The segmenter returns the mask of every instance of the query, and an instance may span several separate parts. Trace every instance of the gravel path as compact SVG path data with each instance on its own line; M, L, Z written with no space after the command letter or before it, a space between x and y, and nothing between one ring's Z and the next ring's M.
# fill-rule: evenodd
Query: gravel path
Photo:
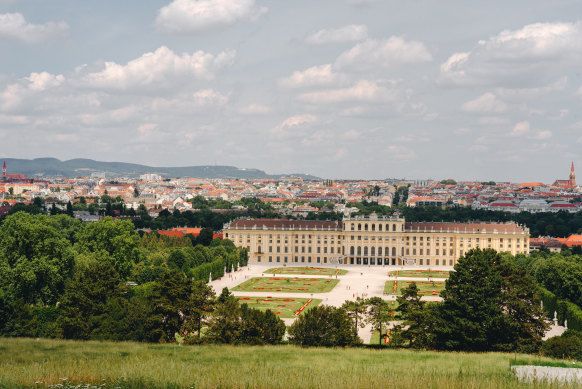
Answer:
M525 366L512 366L512 370L518 379L526 381L556 381L560 383L578 383L582 384L582 369L576 368L547 367L545 366L534 366L529 365Z

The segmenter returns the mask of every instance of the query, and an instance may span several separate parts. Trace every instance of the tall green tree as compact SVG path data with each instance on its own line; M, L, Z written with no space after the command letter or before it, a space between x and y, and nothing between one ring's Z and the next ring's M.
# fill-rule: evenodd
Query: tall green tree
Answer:
M211 313L213 309L213 304L215 293L212 287L208 285L203 281L197 281L192 284L192 290L189 298L186 304L186 309L188 316L187 321L185 324L184 330L188 332L197 331L199 339L201 335L201 329L204 321Z
M134 228L133 224L127 220L114 220L109 217L104 218L104 219L88 224L76 234L76 243L75 248L81 253L92 253L101 252L101 257L109 261L123 279L126 279L130 273L133 262L137 262L139 258L139 252L138 248L139 240L139 236L133 232Z
M183 313L188 311L188 304L192 291L192 283L181 271L173 270L163 275L156 283L152 296L153 312L161 318L160 327L162 331L162 338L166 341L170 341L174 339L175 333L179 332L185 322L187 316Z
M358 329L363 327L365 325L364 316L367 310L367 304L365 299L359 297L354 301L348 300L343 303L342 307L346 312L352 321L353 323L353 329L355 336L358 336Z
M209 321L210 325L205 337L205 341L212 343L234 344L239 342L241 338L242 327L241 316L241 309L237 298L229 294L226 288L217 299L213 314Z
M433 313L422 300L416 283L413 283L403 290L402 295L397 297L398 306L396 310L402 323L393 330L395 337L400 336L400 338L406 340L411 348L428 348L432 346L433 342L432 331L434 327Z
M343 347L356 345L360 343L360 339L354 334L352 321L344 309L323 305L319 305L303 314L288 328L289 339L290 343L306 346Z
M6 217L0 228L0 271L2 271L0 284L11 289L16 300L22 298L25 303L46 305L55 304L64 289L65 281L71 274L74 262L74 256L71 244L53 225L50 216L42 215L32 215L23 212L19 212Z
M367 298L366 302L368 309L366 313L366 322L371 325L373 330L379 332L379 343L381 346L382 339L387 335L383 334L383 327L391 320L390 309L389 304L384 300L379 297L372 297L368 299Z
M122 340L125 332L124 327L125 317L127 310L127 302L125 298L127 288L111 264L94 260L90 262L83 268L76 272L74 277L68 283L60 305L61 314L57 323L63 337L69 339L101 339Z
M445 290L441 294L444 300L438 311L438 321L435 327L436 347L440 349L468 351L513 350L519 349L522 345L530 351L541 346L541 337L547 328L535 292L535 283L525 274L507 262L494 250L488 249L484 250L474 249L459 259L454 271L446 282Z

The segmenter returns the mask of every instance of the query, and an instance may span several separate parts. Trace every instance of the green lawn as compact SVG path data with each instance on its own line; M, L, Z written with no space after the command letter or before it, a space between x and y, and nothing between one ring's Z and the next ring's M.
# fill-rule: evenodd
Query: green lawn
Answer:
M253 297L245 296L243 297L237 296L241 304L247 303L249 307L264 311L268 309L277 315L282 318L293 318L299 316L301 313L313 308L321 303L321 299L296 298L288 297Z
M439 294L445 287L445 282L441 281L401 281L403 280L394 281L390 280L385 283L384 294L401 295L404 288L408 287L411 283L416 283L419 290L419 294L422 296L439 296Z
M308 267L282 267L280 268L272 268L265 271L264 273L271 274L286 274L295 275L299 274L310 275L344 275L348 273L348 271L343 269L326 268Z
M428 277L437 278L448 278L450 271L426 270L403 270L401 271L391 271L387 274L391 276L401 277L424 278L430 278Z
M78 384L90 384L99 388L150 388L154 389L171 388L175 389L238 388L276 389L283 388L339 388L362 389L376 388L429 389L453 389L574 388L576 385L564 386L543 382L527 383L517 381L508 366L515 354L491 353L432 352L401 350L381 350L357 348L302 348L290 346L221 346L217 345L187 346L87 341L0 338L0 388L22 388L73 387ZM518 360L533 363L552 361L535 355L517 355Z
M338 279L318 278L305 278L261 277L254 277L233 288L232 291L259 292L277 292L300 293L325 293L330 291L336 286L339 281Z

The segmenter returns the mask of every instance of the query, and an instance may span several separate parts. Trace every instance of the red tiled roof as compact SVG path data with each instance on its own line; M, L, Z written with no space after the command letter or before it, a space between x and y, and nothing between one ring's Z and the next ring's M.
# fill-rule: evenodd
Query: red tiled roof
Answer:
M184 237L185 235L183 232L179 231L158 231L158 234L161 235L171 237Z
M515 223L491 223L479 222L465 223L443 222L405 222L405 230L411 232L416 231L453 232L457 231L461 233L492 233L496 231L499 233L520 234L524 234L526 233L524 229Z
M342 228L342 223L338 221L322 221L300 220L272 219L253 219L247 220L239 219L230 223L230 229L255 229L260 230L264 229L271 230L323 230L340 231Z

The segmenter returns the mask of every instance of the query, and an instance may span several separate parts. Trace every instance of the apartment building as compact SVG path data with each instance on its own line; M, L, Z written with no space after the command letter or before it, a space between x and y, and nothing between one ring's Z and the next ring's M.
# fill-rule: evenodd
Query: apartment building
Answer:
M508 252L514 255L520 253L529 254L529 229L513 223L489 223L481 222L459 223L417 222L406 222L404 218L372 215L351 217L339 221L320 221L265 219L238 219L224 226L223 231L224 237L233 241L236 246L248 248L250 262L266 262L307 264L330 263L334 264L383 265L454 266L458 258L473 248L491 248L501 252Z

